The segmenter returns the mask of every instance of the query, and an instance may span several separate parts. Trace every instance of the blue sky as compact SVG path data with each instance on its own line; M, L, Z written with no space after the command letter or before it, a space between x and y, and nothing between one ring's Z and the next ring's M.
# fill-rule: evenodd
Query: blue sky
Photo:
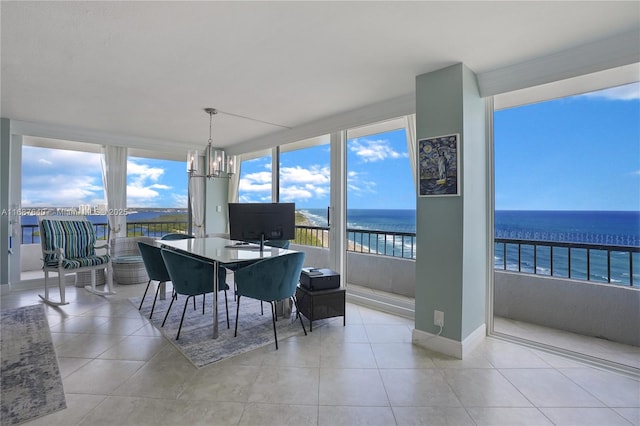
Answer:
M499 210L640 210L640 83L497 112L495 118L495 206ZM414 209L416 197L404 131L400 130L377 135L349 140L347 148L348 190L348 208ZM23 151L23 207L47 206L72 207L82 204L104 204L99 154L47 149L24 146ZM128 164L128 206L187 208L186 169L184 162L130 157ZM299 208L326 208L329 204L329 157L328 144L302 150L282 153L281 162L281 201L295 201ZM240 189L241 201L270 201L270 181L271 159L267 157L245 162L242 166Z
M495 159L495 210L621 210L640 211L640 83L615 88L496 112L494 119Z

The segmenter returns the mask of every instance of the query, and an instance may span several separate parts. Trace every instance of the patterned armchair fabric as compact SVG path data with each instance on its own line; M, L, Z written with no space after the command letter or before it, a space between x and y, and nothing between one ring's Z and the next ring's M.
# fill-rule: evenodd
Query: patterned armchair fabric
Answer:
M94 227L90 222L82 220L74 221L64 221L43 219L41 222L41 238L43 246L45 265L53 267L60 266L65 269L77 269L82 267L102 265L109 263L110 257L108 254L104 255L96 255L95 249L96 237Z
M73 216L50 216L39 218L40 237L43 256L43 269L45 276L45 294L40 296L44 302L53 305L65 305L66 274L75 274L76 282L79 274L91 273L91 284L84 286L86 290L99 295L106 295L115 294L112 289L112 261L108 244L96 245L96 236L93 224L84 218ZM48 280L50 271L57 273L57 278L60 295L59 301L52 300L49 296ZM105 290L96 290L97 281L96 272L103 271L105 275ZM106 254L97 254L95 249L106 249Z

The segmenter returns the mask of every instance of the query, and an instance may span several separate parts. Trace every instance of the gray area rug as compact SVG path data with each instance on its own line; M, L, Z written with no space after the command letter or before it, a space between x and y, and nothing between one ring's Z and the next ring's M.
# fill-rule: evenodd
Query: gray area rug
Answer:
M212 294L206 294L205 313L202 313L202 296L196 296L196 310L194 310L192 300L189 301L179 339L175 340L184 307L186 296L179 295L178 300L174 302L164 327L161 325L170 302L170 295L164 300L157 301L151 323L191 361L197 368L268 345L275 345L271 313L269 304L264 302L264 315L261 315L260 302L249 298L242 298L240 308L240 321L238 325L238 337L233 337L236 313L236 305L231 292L228 292L228 300L230 323L231 328L227 329L224 292L219 292L218 307L219 335L218 339L213 339ZM304 333L299 320L295 318L295 309L290 318L278 318L276 325L279 344L289 337ZM144 317L149 318L153 301L153 292L151 288L140 312ZM131 303L138 307L140 303L140 298L131 298ZM308 332L308 321L304 324Z
M0 322L0 349L1 365L0 372L1 404L0 425L15 425L66 408L66 401L54 346L52 340L44 307L39 304L20 308L2 310Z

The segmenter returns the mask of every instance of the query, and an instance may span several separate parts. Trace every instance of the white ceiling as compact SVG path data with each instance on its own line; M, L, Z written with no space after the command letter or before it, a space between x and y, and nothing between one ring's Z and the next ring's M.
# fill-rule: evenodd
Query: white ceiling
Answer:
M396 99L412 98L415 76L461 62L480 75L490 76L502 70L622 34L637 34L640 47L640 2L479 2L267 2L181 2L1 2L1 115L14 120L70 127L158 142L158 149L184 152L189 147L205 146L208 135L209 118L202 108L213 107L225 113L214 116L214 144L223 147L260 145L260 140L304 128L315 122ZM228 114L236 114L261 121L249 120Z

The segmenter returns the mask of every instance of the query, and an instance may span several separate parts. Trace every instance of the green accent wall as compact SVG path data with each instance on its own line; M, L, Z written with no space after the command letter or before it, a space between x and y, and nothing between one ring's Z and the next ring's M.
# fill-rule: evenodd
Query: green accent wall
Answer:
M479 95L475 76L464 64L457 64L446 68L418 76L416 80L416 132L417 140L456 133L460 134L460 169L460 196L418 197L416 230L419 247L416 260L415 328L435 335L440 329L433 324L434 309L445 313L445 325L441 335L452 340L461 341L485 322L486 288L486 170L484 117L484 101Z

